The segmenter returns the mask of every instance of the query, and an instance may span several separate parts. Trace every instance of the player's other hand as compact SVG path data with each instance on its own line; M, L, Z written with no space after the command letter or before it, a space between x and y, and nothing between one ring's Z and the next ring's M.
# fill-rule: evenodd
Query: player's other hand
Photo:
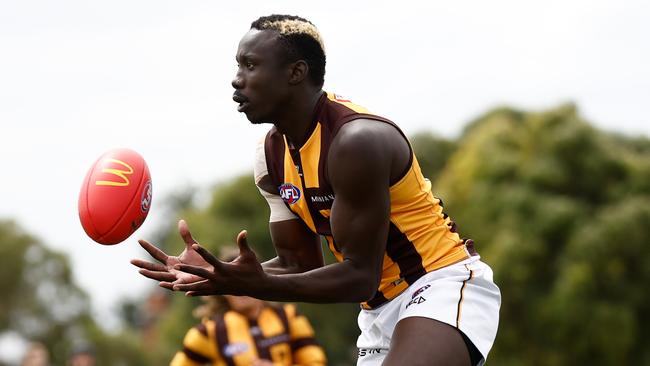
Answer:
M256 291L264 286L266 275L259 261L247 242L247 231L241 231L237 237L237 242L239 249L239 256L231 262L222 262L200 245L196 244L192 245L192 249L196 251L210 267L203 265L193 265L189 263L181 263L174 265L174 269L200 277L205 280L191 283L181 282L173 284L173 290L185 291L187 296L201 296L225 294L254 296Z
M178 224L178 230L185 244L184 250L177 256L170 256L146 240L139 240L140 245L159 263L154 263L138 259L131 260L132 264L140 268L139 273L146 277L159 281L160 286L168 289L173 290L174 284L187 283L191 283L204 280L201 277L180 271L174 268L175 265L182 264L192 265L197 267L211 270L212 266L207 262L191 246L199 243L192 237L187 224L184 220L180 220Z

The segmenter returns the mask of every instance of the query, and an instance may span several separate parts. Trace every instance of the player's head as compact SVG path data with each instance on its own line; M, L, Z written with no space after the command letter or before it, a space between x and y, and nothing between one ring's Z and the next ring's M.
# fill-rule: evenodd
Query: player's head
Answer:
M316 27L306 19L288 15L272 15L259 18L252 23L249 32L241 39L237 52L238 71L231 85L236 89L233 99L240 104L239 111L246 113L249 120L254 123L272 122L286 112L288 101L297 94L307 91L319 91L324 81L326 59L322 39Z
M309 68L309 78L314 85L320 88L324 82L326 58L324 44L321 36L314 24L307 20L298 16L273 14L273 15L261 17L251 24L251 29L262 31L267 30L277 32L278 36L277 38L278 42L281 47L278 51L287 63L294 62L301 59L305 61Z

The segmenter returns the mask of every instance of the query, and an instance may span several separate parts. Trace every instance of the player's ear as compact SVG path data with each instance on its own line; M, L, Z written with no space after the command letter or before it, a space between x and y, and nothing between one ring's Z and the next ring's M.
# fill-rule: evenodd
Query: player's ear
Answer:
M289 84L294 85L301 83L307 76L309 72L309 67L307 63L303 60L299 60L294 62L289 65Z

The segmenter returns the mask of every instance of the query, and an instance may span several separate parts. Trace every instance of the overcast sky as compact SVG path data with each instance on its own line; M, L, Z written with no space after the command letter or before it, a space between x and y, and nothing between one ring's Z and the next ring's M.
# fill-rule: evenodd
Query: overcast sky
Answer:
M649 2L612 0L536 1L507 0L487 1L250 1L246 2L133 0L93 1L0 0L0 218L11 218L52 247L70 254L77 281L92 295L96 312L106 314L119 298L137 296L150 282L141 278L127 260L144 255L135 240L163 224L157 217L163 196L187 185L207 186L251 169L254 145L269 126L251 126L232 101L230 83L236 68L234 57L239 39L258 16L274 13L298 14L313 21L323 34L328 58L325 87L396 121L409 134L426 129L453 138L466 123L497 104L538 110L573 100L583 115L601 129L650 136L650 41ZM140 152L149 164L155 189L151 216L131 240L112 247L99 246L85 236L77 217L77 195L86 170L107 148L127 146Z

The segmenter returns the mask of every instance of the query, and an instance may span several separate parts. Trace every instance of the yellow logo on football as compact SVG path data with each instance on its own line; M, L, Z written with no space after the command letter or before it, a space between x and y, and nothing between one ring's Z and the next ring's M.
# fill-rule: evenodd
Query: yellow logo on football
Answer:
M134 171L132 167L128 164L120 160L110 158L106 160L108 161L119 164L125 167L127 170L118 169L112 168L103 168L102 171L104 173L112 174L121 179L121 181L112 181L108 180L96 181L95 184L101 186L127 186L131 183L126 175L131 175Z

